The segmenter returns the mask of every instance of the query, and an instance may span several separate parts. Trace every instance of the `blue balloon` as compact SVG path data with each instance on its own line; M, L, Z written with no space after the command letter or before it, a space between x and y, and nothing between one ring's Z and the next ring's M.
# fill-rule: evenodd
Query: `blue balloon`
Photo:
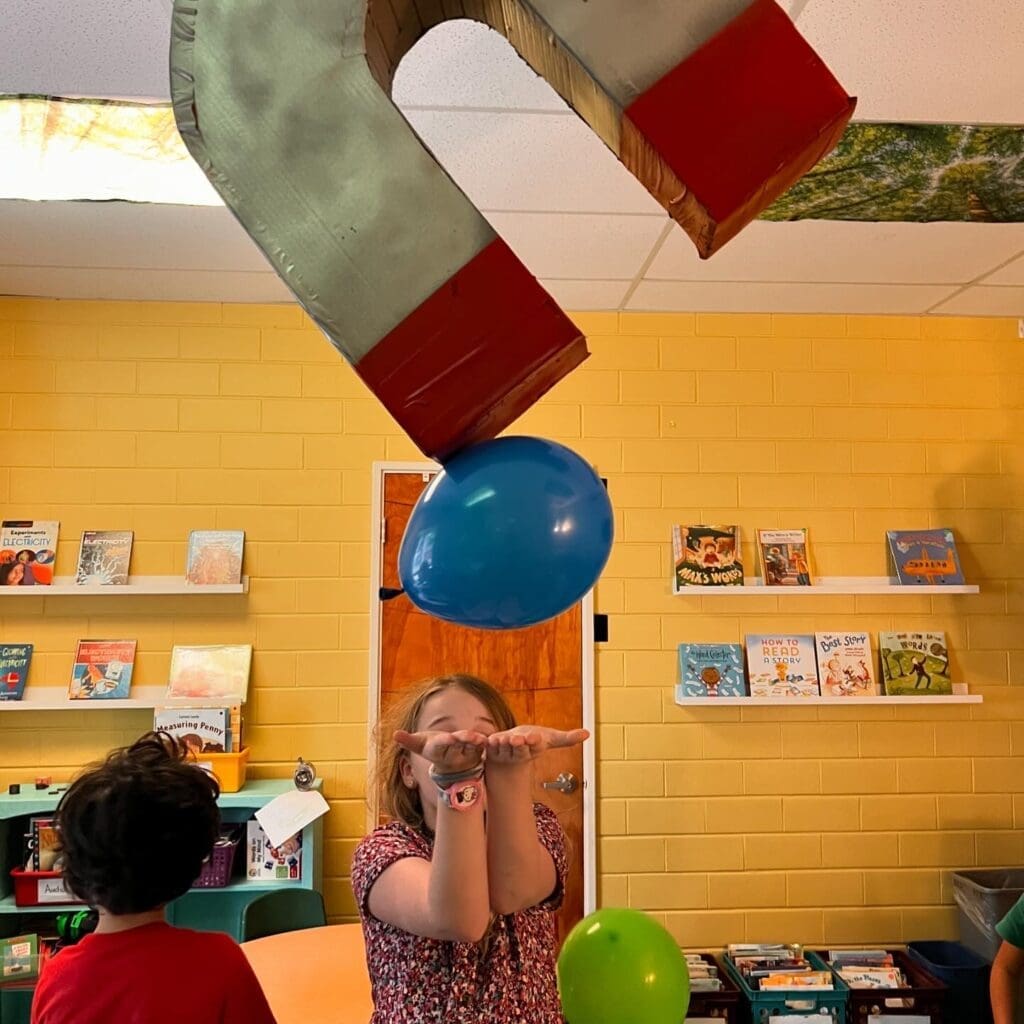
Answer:
M505 437L473 445L454 456L424 491L411 514L399 552L398 566L401 583L413 603L433 616L462 625L490 629L520 628L545 621L569 609L594 585L609 558L614 532L613 513L607 491L593 469L574 451L550 441L529 437Z

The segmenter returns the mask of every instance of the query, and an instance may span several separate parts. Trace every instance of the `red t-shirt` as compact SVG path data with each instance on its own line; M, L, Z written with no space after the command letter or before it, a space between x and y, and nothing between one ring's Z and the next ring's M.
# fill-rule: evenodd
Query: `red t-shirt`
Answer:
M227 934L179 929L159 921L121 932L89 935L74 946L64 949L46 964L34 994L31 1017L32 1024L179 1024L277 1024L243 951Z

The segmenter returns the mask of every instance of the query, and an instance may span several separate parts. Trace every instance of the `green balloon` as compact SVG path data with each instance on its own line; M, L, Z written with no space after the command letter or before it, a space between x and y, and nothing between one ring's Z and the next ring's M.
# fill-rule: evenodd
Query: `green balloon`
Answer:
M558 958L557 975L563 1013L569 1024L680 1024L688 1011L690 992L689 977L685 959L679 946L666 930L646 914L634 910L609 908L597 911L580 921L567 936Z

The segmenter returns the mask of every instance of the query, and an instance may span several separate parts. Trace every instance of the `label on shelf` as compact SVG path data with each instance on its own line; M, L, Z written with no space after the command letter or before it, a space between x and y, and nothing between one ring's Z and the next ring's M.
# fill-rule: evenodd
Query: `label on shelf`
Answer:
M64 888L64 883L62 877L37 879L37 903L42 904L61 904L79 901Z

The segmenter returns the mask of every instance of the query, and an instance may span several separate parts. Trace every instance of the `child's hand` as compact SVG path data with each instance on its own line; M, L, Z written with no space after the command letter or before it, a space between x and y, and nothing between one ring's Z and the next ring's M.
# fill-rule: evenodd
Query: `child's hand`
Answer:
M394 734L395 741L406 750L424 757L442 774L464 771L474 767L482 761L487 745L487 737L482 733L466 730L454 732L424 732L410 733L399 729Z
M580 744L589 737L589 732L584 729L565 731L542 726L521 725L506 731L494 733L487 737L487 760L488 766L494 765L522 763L535 759L549 749L570 747Z

